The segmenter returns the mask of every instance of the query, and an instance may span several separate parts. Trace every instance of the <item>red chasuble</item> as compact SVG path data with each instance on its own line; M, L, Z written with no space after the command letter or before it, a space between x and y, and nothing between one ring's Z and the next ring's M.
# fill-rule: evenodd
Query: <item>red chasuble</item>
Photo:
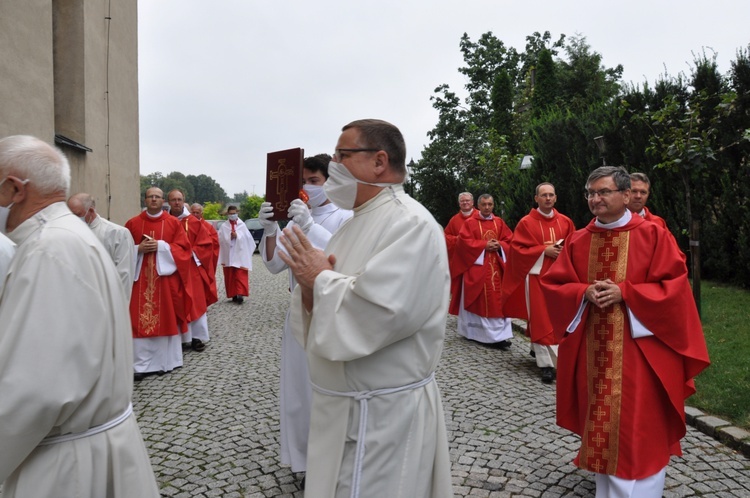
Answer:
M651 222L655 223L665 229L668 230L666 222L664 219L650 212L647 207L643 207L645 214L644 219Z
M500 294L504 265L499 252L485 252L483 265L474 265L475 261L485 249L487 241L497 239L507 255L512 232L501 218L494 216L489 220L482 219L478 210L464 224L460 231L451 265L451 300L449 312L455 315L459 312L462 287L464 291L464 305L465 309L479 316L494 318L503 317L500 305Z
M474 208L468 216L464 216L460 211L450 219L444 230L448 252L449 264L450 264L456 245L459 233L466 221L474 215L477 211Z
M200 267L193 261L190 265L192 287L191 291L192 300L193 304L190 316L190 321L194 321L207 312L207 305L217 301L209 302L208 296L211 291L211 279L209 275L209 271L213 256L213 245L209 234L205 229L203 223L192 215L187 215L178 221L186 231L193 252L201 263Z
M584 229L576 232L568 239L559 258L542 279L542 286L555 332L560 338L557 383L557 424L581 436L581 447L574 463L584 469L628 479L640 479L654 474L667 465L671 454L681 455L680 440L685 434L684 400L695 391L692 379L709 364L705 341L687 277L687 270L678 250L665 230L634 215L627 225L610 231L596 227L593 221ZM589 284L607 278L619 284L624 301L600 310L589 302L577 328L569 335L564 332L573 320ZM644 326L655 335L633 339L626 305Z
M168 243L178 270L173 275L163 276L158 275L156 265L156 253L143 254L143 262L138 280L134 282L130 305L130 312L134 338L142 338L177 335L178 332L186 332L188 321L187 310L191 308L190 296L184 289L190 287L189 262L192 257L189 242L184 229L176 218L163 211L157 218L152 218L144 211L124 224L138 244L142 241L144 234Z
M527 319L527 333L533 343L544 345L553 345L558 343L554 335L539 281L541 275L546 273L555 260L544 256L539 274L529 275L531 271L548 245L552 245L561 239L565 239L576 230L571 219L553 209L553 216L549 218L545 217L536 209L532 209L529 214L520 220L514 231L509 250L505 273L503 278L501 299L503 316ZM526 294L526 278L528 274L528 296Z
M218 294L216 282L216 273L218 266L219 251L220 249L218 233L211 223L207 222L206 220L202 220L204 228L211 238L212 246L212 251L210 265L206 265L208 276L209 274L209 289L206 293L206 302L207 306L212 304L218 301Z

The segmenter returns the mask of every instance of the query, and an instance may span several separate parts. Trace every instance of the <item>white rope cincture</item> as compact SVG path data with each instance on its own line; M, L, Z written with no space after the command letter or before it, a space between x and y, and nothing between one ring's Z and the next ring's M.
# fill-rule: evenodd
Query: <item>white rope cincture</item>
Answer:
M352 479L351 498L358 498L362 472L362 468L365 452L365 439L367 427L368 409L368 400L373 397L391 394L407 390L412 390L426 385L434 380L434 371L427 378L411 384L393 388L385 388L368 391L356 391L342 392L325 389L311 382L312 389L321 394L338 397L345 397L352 398L359 401L360 409L358 436Z
M130 403L123 413L117 417L101 425L93 427L83 432L66 434L57 436L50 436L43 439L37 446L43 446L65 442L66 442L91 436L103 432L120 424L126 420L133 412L132 402Z

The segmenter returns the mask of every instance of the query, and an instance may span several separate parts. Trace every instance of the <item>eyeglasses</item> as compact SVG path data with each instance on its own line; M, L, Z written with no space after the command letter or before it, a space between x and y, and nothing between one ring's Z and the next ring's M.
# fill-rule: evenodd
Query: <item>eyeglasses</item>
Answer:
M332 158L340 160L345 158L347 153L351 154L359 152L377 152L383 149L367 148L344 148L340 149L336 149Z
M600 198L607 198L615 192L621 192L623 189L618 189L614 190L610 189L603 189L596 191L584 191L584 198L588 200L593 198L598 195Z

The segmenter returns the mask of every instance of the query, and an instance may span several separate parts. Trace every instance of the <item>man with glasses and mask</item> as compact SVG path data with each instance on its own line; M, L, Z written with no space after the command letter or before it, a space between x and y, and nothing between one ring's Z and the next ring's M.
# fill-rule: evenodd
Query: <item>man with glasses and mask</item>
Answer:
M126 222L125 227L130 231L134 241L137 257L136 268L130 304L130 312L132 320L135 380L139 381L149 374L163 374L183 365L181 334L188 331L189 315L191 304L189 293L183 290L191 287L190 262L193 257L190 243L186 231L177 218L162 209L164 195L161 189L152 186L145 193L146 209Z
M290 314L291 329L307 353L313 393L306 492L313 496L377 496L452 497L450 462L441 397L434 375L443 347L449 291L449 274L444 233L430 213L405 193L402 184L406 177L404 140L398 128L384 121L364 118L344 126L328 171L330 176L324 186L327 198L342 209L353 209L355 215L332 236L324 252L314 247L299 226L285 229L281 241L288 252L279 254L298 281L293 293Z
M288 314L283 328L280 370L280 459L282 464L289 465L294 473L306 472L307 467L307 450L312 392L305 352L292 334ZM308 197L307 203L295 198L287 213L291 220L288 226L298 225L317 248L324 249L333 233L353 215L351 210L339 208L325 196L324 185L328 178L328 166L332 158L327 154L321 154L305 158L302 172L303 188ZM278 253L284 250L282 245L277 245L277 235L280 231L277 223L271 220L274 211L271 203L265 201L260 208L259 219L264 228L264 235L259 249L264 263L270 272L276 274L288 268ZM289 272L289 288L293 290L296 284L293 274Z
M0 231L7 234L17 245L0 303L0 477L3 497L159 497L159 491L132 408L132 346L126 298L114 263L94 234L65 206L70 184L70 166L61 151L34 137L13 136L0 140L0 208Z
M684 400L695 391L693 380L709 363L704 337L682 257L666 230L631 213L627 208L631 198L629 174L623 167L604 166L590 173L584 194L595 219L568 238L556 262L542 278L542 286L555 332L560 340L557 385L557 424L581 436L581 447L574 461L577 466L595 473L597 497L661 498L667 465L671 455L681 455L680 439L686 434Z

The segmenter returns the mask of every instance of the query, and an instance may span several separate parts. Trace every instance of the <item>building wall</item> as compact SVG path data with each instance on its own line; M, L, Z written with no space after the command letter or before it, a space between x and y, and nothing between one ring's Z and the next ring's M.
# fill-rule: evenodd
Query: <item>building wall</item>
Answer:
M0 136L29 133L53 144L57 133L91 149L89 153L66 145L58 145L69 159L72 173L71 194L85 191L95 196L99 215L121 224L140 211L138 116L137 43L137 0L1 0L0 6Z

